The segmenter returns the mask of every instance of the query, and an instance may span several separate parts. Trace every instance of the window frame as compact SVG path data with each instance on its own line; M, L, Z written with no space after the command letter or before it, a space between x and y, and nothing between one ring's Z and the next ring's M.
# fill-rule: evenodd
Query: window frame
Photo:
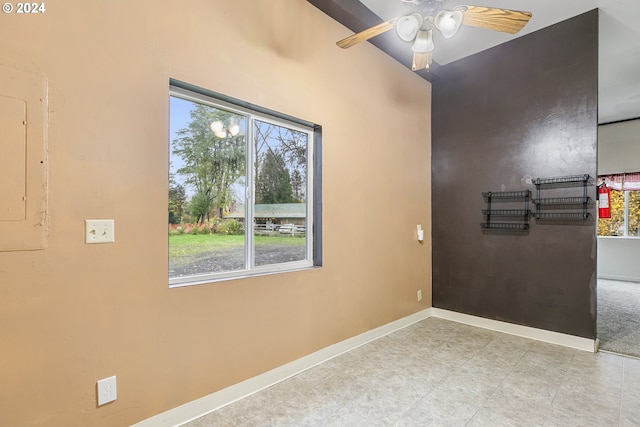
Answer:
M246 181L244 199L245 210L244 223L244 267L238 270L206 273L180 277L169 277L169 288L217 282L271 274L284 273L309 269L322 266L321 220L322 216L321 185L321 126L258 106L183 82L170 78L168 101L173 97L226 110L232 113L245 116L247 121L245 140ZM255 266L255 235L254 231L255 211L255 175L254 171L255 153L254 127L256 120L307 134L307 176L305 205L306 203L306 214L305 259L274 264ZM170 148L172 143L170 134L167 142Z
M629 235L629 193L633 191L634 192L640 192L640 190L612 190L613 191L621 191L623 198L623 235L603 235L597 234L598 238L627 239L640 239L640 236ZM598 228L596 225L596 233L598 232ZM598 222L602 219L598 218Z
M624 193L624 236L608 236L611 237L622 237L632 239L640 239L640 236L629 235L629 200L631 192L640 193L640 190L625 190Z

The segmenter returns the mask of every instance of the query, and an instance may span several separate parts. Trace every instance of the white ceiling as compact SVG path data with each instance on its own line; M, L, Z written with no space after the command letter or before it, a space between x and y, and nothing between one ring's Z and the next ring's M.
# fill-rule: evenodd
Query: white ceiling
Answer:
M622 120L640 118L640 0L538 0L534 1L518 0L474 0L474 5L528 11L532 12L532 19L517 36L478 28L464 26L455 37L447 40L438 35L435 36L436 49L434 53L434 60L443 65L554 24L596 8L600 8L599 28L599 123L607 123ZM366 6L384 20L408 13L406 5L400 0L359 0ZM445 7L449 8L469 2L457 0L450 0Z

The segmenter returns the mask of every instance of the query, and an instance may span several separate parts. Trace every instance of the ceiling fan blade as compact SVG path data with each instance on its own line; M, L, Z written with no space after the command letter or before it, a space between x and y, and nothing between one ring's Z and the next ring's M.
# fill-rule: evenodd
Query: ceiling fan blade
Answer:
M463 17L463 24L465 25L477 27L514 34L520 31L529 21L532 16L531 12L476 6L465 6L466 10Z
M387 21L381 23L341 40L336 43L339 47L345 49L383 33L393 28L396 24L397 18Z

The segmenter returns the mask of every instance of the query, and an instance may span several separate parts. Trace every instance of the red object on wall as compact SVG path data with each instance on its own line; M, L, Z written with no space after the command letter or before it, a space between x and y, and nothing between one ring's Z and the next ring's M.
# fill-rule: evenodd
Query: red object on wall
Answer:
M599 218L611 218L610 201L610 190L604 181L598 188L598 214Z

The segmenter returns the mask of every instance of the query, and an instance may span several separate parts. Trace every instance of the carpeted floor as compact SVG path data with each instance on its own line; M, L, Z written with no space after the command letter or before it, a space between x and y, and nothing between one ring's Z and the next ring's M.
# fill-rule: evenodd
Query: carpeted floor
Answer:
M600 349L617 353L634 356L640 358L640 283L599 279L597 291L597 333L600 343Z

